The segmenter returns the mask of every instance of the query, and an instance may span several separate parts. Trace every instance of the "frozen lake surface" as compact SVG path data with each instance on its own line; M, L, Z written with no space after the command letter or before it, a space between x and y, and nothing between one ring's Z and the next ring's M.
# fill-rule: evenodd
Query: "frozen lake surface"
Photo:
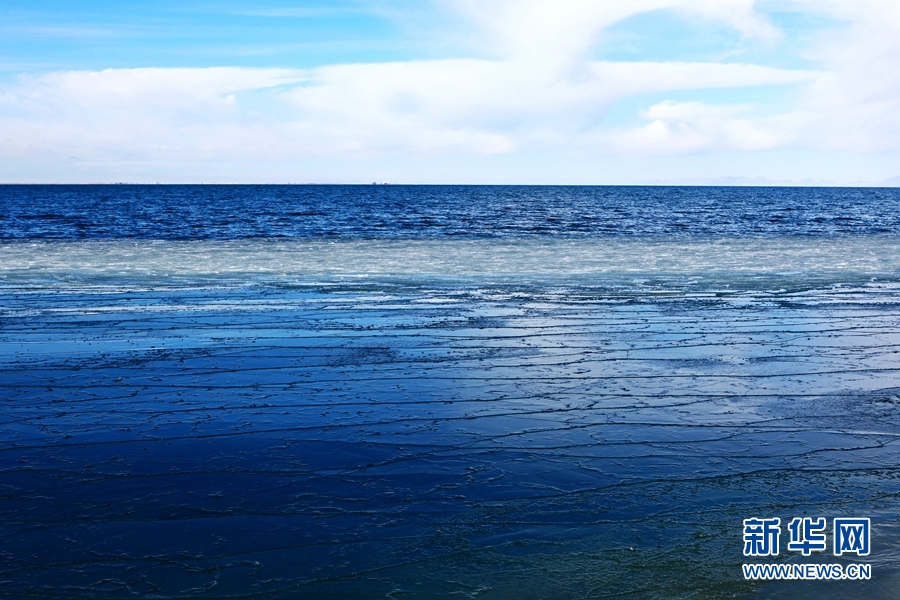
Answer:
M652 598L897 598L900 590L900 195L896 190L828 190L651 188L5 186L0 198L0 598L442 598L523 599ZM743 518L870 517L873 527L871 556L848 561L872 564L872 581L751 583L742 578ZM828 552L808 558L787 551L784 527L780 562L848 562Z
M900 286L871 277L894 268L883 239L808 247L809 261L846 262L844 270L817 267L815 285L783 286L799 276L782 273L771 260L754 270L752 256L780 247L704 241L675 250L674 265L660 267L660 239L644 245L483 245L378 246L376 241L315 248L303 243L204 244L64 242L3 246L1 307L3 543L1 592L9 597L430 597L535 598L798 596L891 598L900 586L898 512L900 445ZM751 586L740 579L742 518L758 516L861 515L873 518L872 582ZM569 267L554 274L543 259L568 253ZM623 271L623 253L636 257Z

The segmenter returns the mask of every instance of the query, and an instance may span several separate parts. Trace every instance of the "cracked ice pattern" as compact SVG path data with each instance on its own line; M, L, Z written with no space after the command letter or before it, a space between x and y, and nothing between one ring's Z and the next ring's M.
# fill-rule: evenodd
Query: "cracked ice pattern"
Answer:
M691 598L782 593L778 586L756 589L739 581L741 519L753 516L872 516L874 581L821 587L815 593L892 598L898 586L900 462L900 295L896 286L875 284L757 292L697 290L684 285L651 292L584 285L491 285L483 280L409 283L382 280L220 287L9 283L0 294L0 549L0 595L7 597L268 597ZM787 586L794 598L810 589Z

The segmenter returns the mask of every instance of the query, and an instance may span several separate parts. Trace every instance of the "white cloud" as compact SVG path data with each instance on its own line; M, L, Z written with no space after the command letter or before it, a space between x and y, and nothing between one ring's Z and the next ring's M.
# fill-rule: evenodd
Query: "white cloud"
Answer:
M843 28L831 27L805 54L805 59L821 65L817 75L796 88L796 93L781 106L778 114L759 116L752 106L712 106L697 102L665 102L658 104L640 116L648 123L628 131L617 131L606 137L617 147L640 153L671 153L729 149L750 151L786 147L838 152L894 152L900 149L900 12L900 3L892 0L786 0L777 4L780 9L822 14L845 23Z
M754 0L496 0L488 2L481 0L448 0L449 4L477 24L483 32L484 46L494 50L500 57L539 62L555 62L583 58L606 27L638 14L667 9L676 10L690 16L720 21L740 30L745 36L769 39L777 36L776 29L754 10Z
M717 149L751 151L771 149L796 142L799 128L809 116L801 114L782 115L760 119L748 117L751 107L709 105L698 102L677 102L663 101L640 114L648 123L642 127L622 132L614 132L607 138L614 146L631 152L667 154Z
M900 3L785 0L795 11L823 11L850 24L812 52L822 67L816 71L784 69L750 64L701 62L614 62L587 60L588 52L605 28L632 15L652 10L671 9L693 18L718 20L747 36L770 41L780 35L750 0L638 0L601 2L585 0L498 0L492 3L453 0L452 7L478 26L482 47L491 47L491 58L332 65L309 70L231 68L74 71L20 77L0 87L0 158L43 165L66 160L85 168L114 170L123 165L157 165L215 163L245 164L246 170L274 160L282 164L322 157L344 158L511 154L521 150L564 148L583 153L627 151L635 156L729 150L746 152L782 148L826 148L862 151L900 150L900 16ZM793 85L797 92L783 105L763 111L747 102L733 107L683 99L685 91L763 85ZM611 129L602 122L610 106L627 97L678 93L680 99L660 101L636 116L644 122L630 129Z
M862 2L827 0L821 6L809 5L819 10L828 10L833 16L849 20L850 24L846 29L823 38L813 50L815 56L827 65L827 72L805 89L801 104L819 115L819 131L809 132L811 142L833 149L846 149L864 152L900 149L900 42L900 3L893 0L870 0Z
M452 151L485 154L511 151L537 140L571 141L596 128L609 104L630 95L663 91L794 82L810 78L810 73L736 64L583 62L577 70L542 69L527 61L450 60L329 66L308 71L241 69L141 69L55 73L40 77L25 77L0 92L0 124L8 137L2 153L22 153L21 144L9 140L28 140L28 145L102 161L127 154L146 160L216 158L252 155L258 158L350 153L357 154Z
M279 69L240 69L236 68L172 69L149 68L110 70L99 72L59 72L37 77L24 76L0 90L0 155L9 158L33 157L52 160L64 156L78 155L86 163L98 161L171 160L206 157L212 159L240 149L243 143L258 137L254 132L254 121L234 102L234 94L303 81L301 72Z

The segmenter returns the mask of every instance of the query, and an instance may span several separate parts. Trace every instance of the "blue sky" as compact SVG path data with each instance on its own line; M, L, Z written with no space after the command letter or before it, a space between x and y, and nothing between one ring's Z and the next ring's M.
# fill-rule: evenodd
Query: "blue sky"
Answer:
M495 0L489 3L464 0L285 2L26 2L7 0L0 4L0 181L163 181L497 183L678 183L755 182L880 183L900 175L900 3L887 0Z

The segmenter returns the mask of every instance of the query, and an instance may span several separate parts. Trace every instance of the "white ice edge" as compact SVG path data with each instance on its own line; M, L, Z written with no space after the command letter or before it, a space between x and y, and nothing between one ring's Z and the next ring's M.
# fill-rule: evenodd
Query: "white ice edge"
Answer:
M584 278L593 277L639 286L654 278L677 278L690 285L709 279L749 278L812 279L855 282L900 279L900 236L863 236L840 238L744 238L693 240L678 238L501 239L379 240L104 241L0 242L0 282L32 281L91 280L99 278L127 278L134 281L179 278L229 279L237 277L283 280L312 277L361 279L388 276Z

